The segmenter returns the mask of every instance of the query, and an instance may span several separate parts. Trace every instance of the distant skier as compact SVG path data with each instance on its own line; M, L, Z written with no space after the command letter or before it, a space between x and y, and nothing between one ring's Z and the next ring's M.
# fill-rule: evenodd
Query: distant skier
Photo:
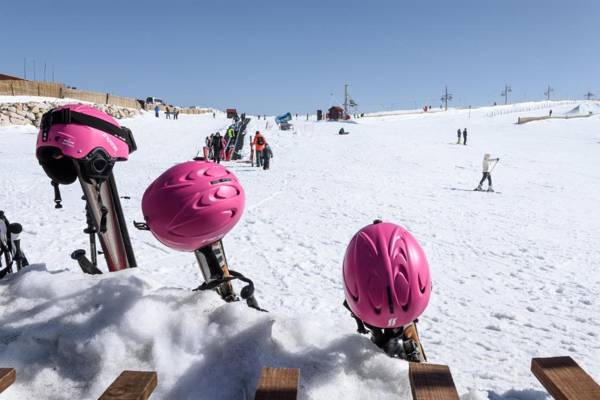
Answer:
M165 115L166 119L170 119L171 112L169 107L167 107L169 106L165 107Z
M549 110L549 117L552 117L552 110Z
M461 144L461 132L460 127L457 131L457 144Z
M155 113L155 117L158 118L159 118L160 107L157 104L154 109Z
M177 120L178 120L179 112L180 112L178 108L175 108L174 113L173 111L174 119Z
M484 156L482 164L482 174L483 174L478 186L475 190L478 191L483 191L482 186L483 182L487 179L488 183L488 187L487 191L492 192L494 191L492 185L491 171L490 166L491 162L499 162L500 158L491 158L491 155L487 152Z
M467 130L465 127L462 134L463 136L463 145L466 145L467 143Z
M213 119L217 118L216 117L216 113L214 112L211 114L213 115Z
M269 144L267 143L264 148L262 152L263 162L263 169L267 171L270 167L270 159L273 158L273 153L271 148Z
M218 163L220 163L222 157L222 153L224 149L224 141L219 132L216 132L212 140L212 150L213 162Z
M252 142L254 146L256 162L256 167L261 167L262 165L262 153L265 146L267 142L263 135L258 131L256 131L255 136Z

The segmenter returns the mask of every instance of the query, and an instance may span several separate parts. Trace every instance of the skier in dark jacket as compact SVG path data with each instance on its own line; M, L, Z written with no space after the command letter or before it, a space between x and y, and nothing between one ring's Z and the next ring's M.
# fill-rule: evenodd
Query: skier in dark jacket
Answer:
M457 144L461 144L461 131L459 128L457 131Z
M224 148L223 138L221 136L219 132L216 132L212 140L212 142L213 162L218 163L220 163L221 159L221 153Z
M270 159L273 158L273 153L271 148L269 144L267 142L264 147L262 154L263 168L264 170L268 170L270 166Z
M463 145L466 145L467 143L467 130L468 129L464 128L463 133Z

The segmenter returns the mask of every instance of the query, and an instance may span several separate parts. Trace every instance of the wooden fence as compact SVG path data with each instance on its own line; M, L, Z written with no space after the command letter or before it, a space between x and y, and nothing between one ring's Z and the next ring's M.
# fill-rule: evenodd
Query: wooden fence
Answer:
M582 115L571 115L557 116L553 116L545 115L547 116L529 117L518 117L517 124L523 124L528 122L541 120L552 119L562 119L585 118L590 117L594 114L590 113Z
M106 104L135 109L141 109L141 105L136 99L114 95L109 93L105 93L68 88L64 84L48 82L21 80L0 80L0 95L19 96L19 95L30 96L38 96L60 98L70 98L100 104ZM209 109L183 108L177 107L180 112L184 114L200 114L213 111ZM150 111L154 109L154 105L147 105L146 110ZM161 106L161 110L164 110L164 106Z
M570 357L552 357L550 358L533 358L531 364L531 371L551 396L558 400L600 400L600 386ZM447 366L427 363L409 363L409 378L413 400L459 400L459 396L454 384L450 370ZM255 394L254 400L297 400L300 378L300 370L296 368L263 368L261 374ZM101 396L98 400L147 400L157 386L158 380L156 372L132 371L123 371ZM6 389L15 382L16 376L15 370L11 368L0 368L0 393Z

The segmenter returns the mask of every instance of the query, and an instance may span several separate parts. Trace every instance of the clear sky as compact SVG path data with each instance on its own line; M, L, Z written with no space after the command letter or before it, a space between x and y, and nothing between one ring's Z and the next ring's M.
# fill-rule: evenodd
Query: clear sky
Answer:
M421 107L424 103L437 107L445 84L454 96L453 105L479 105L502 101L500 94L506 82L512 86L511 101L542 99L548 83L554 88L552 98L581 98L588 90L600 96L600 1L511 0L337 1L321 0L299 1L252 1L248 0L164 1L54 1L29 0L10 2L0 8L0 72L22 76L26 57L28 78L33 78L33 59L36 64L36 78L43 78L43 67L46 62L46 79L50 81L53 64L55 80L84 89L103 91L133 97L157 96L177 105L213 106L219 108L236 107L242 112L275 114L287 111L305 113L329 106L332 100L343 101L343 83L350 83L350 91L361 111Z

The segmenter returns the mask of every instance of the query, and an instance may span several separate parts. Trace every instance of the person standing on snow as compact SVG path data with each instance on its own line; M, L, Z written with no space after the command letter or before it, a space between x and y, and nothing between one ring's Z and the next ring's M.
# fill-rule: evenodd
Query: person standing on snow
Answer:
M270 166L270 159L273 158L273 153L269 144L267 142L262 152L263 162L263 168L264 170L268 170Z
M263 159L262 153L266 144L266 140L262 134L258 131L256 131L255 136L252 142L252 146L253 145L255 150L256 166L258 167L262 166L262 157Z
M482 164L482 173L483 175L480 181L478 187L474 190L478 191L482 191L482 185L487 178L488 182L488 191L492 192L494 191L492 186L491 171L490 166L491 162L498 162L501 158L491 158L491 155L487 152L484 156Z
M467 130L465 127L462 134L463 134L463 145L466 145L467 143Z
M207 150L206 158L209 160L213 158L212 147L212 142L214 134L210 134L210 135L206 137L205 142L205 147Z
M154 109L155 113L155 117L158 118L159 118L160 107L157 104Z
M166 119L170 119L170 110L169 106L166 106L165 109L165 115Z
M457 144L461 144L461 131L459 128L457 131Z
M221 159L221 154L224 148L224 141L219 132L218 133L217 131L213 137L212 142L213 162L218 163L220 163Z

